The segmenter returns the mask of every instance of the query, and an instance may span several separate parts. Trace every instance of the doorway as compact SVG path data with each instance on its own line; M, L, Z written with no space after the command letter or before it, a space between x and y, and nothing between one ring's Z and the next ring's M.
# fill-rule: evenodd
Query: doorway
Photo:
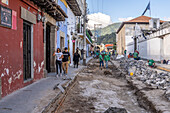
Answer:
M75 42L73 42L73 56L75 52Z
M134 53L137 49L137 38L135 36L134 41Z
M60 40L60 49L63 50L65 46L65 42L64 37L61 37Z
M31 78L31 70L32 72L31 65L31 60L32 62L31 57L31 40L32 42L31 37L31 24L25 21L23 23L23 66L24 70L23 68L24 80L32 79Z
M51 49L50 44L50 35L51 29L50 25L47 24L46 27L46 69L48 73L51 72L50 63L51 59L50 61L51 51L50 47Z

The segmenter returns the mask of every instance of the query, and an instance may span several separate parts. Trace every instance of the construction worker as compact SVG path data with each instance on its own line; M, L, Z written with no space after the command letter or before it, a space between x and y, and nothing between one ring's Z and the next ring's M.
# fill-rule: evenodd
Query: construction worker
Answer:
M149 59L151 60L148 60L148 64L151 68L155 67L155 61L153 59Z
M106 66L106 70L108 67L109 55L107 53L104 55L104 59Z
M100 66L101 68L101 64L103 68L104 66L104 64L102 54L99 55Z
M136 49L133 55L134 59L136 60L140 60L140 59L139 55L138 57L139 53Z

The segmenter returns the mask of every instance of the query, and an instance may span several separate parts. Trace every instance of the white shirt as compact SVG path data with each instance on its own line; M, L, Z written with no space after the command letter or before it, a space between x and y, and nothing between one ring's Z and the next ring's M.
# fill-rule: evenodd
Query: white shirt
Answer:
M57 53L55 53L56 57L56 58L58 61L62 61L62 57L60 60L60 57L64 54L61 52Z

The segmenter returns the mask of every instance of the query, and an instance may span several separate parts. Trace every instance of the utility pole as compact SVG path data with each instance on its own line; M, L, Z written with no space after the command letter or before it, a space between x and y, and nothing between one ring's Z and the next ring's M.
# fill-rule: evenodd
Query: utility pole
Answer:
M84 24L83 22L84 26L83 33L84 40L83 41L83 49L84 47L83 51L84 49L83 54L84 52L83 57L83 65L86 65L86 20L87 22L86 15L86 0L84 0L84 11L83 20Z

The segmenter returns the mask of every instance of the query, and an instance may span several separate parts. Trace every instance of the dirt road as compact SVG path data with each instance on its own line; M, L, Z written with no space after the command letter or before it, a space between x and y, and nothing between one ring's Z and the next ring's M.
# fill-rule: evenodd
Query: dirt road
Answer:
M115 66L110 63L109 64L109 69L100 69L98 65L99 65L98 60L92 60L87 67L82 71L79 74L75 85L70 91L64 102L60 108L57 113L102 113L108 109L109 107L113 107L124 108L130 113L148 113L147 111L140 107L137 101L137 97L135 96L135 92L129 85L123 77L123 74L117 70Z

